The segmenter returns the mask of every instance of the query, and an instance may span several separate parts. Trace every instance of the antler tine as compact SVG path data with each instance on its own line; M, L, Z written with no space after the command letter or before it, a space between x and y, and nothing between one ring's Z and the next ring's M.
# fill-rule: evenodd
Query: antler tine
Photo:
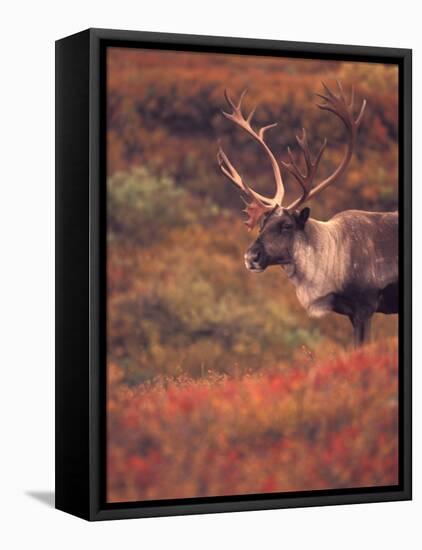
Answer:
M299 167L295 160L292 152L290 148L288 146L287 151L290 161L290 163L284 162L286 161L281 161L283 166L296 178L299 183L303 182L301 181L307 176L301 172Z
M224 90L224 95L227 102L233 110L233 113L227 113L223 111L222 111L225 116L230 118L234 114L238 115L243 118L242 111L241 111L243 99L247 91L246 87L241 93L237 105L236 104L230 96L229 93L227 89Z
M344 92L341 82L338 80L336 80L337 85L339 92L340 97L345 104L346 102Z
M256 111L257 105L255 105L250 112L246 119L250 126L250 124L252 119Z
M324 103L317 103L318 107L323 110L330 111L342 121L348 131L348 141L344 157L333 173L317 185L312 188L305 196L305 193L288 206L288 209L292 209L303 203L305 200L309 200L315 196L340 178L347 168L352 156L358 129L362 121L364 112L366 107L366 99L363 100L358 116L355 119L354 110L354 88L352 88L350 102L346 100L342 84L337 80L338 95L334 93L322 82L325 94L315 94L319 97L323 99ZM318 163L326 144L326 139L317 156Z
M326 94L326 96L325 96L322 94L315 94L321 97L327 101L331 101L329 100L335 97L334 93L328 88L324 81L321 81L323 87Z
M358 116L355 121L356 127L359 127L361 123L363 116L367 103L366 99L364 99Z
M228 90L226 89L224 89L224 96L227 102L233 110L236 110L237 108L236 104L234 102L230 96Z
M307 141L307 137L305 128L302 128L302 138L298 135L295 136L296 140L304 155L307 164L311 164L309 146Z
M291 173L301 186L303 192L301 197L295 201L295 207L305 201L311 191L315 175L322 155L328 141L325 139L313 161L312 159L307 138L306 130L302 127L302 136L296 134L296 140L302 152L305 162L306 172L302 173L297 164L289 147L287 148L288 155L290 159L290 163L282 162L286 169Z
M274 127L278 125L278 123L273 123L259 129L258 133L258 137L262 140L264 140L264 135L265 131Z
M352 86L351 91L351 97L349 105L349 108L352 112L354 108L354 102L355 90L354 86Z
M220 143L217 154L217 159L219 166L221 170L226 176L229 179L238 187L243 191L248 192L244 184L240 175L234 167L223 150Z
M315 164L318 166L319 163L323 153L327 145L327 138L324 138L324 140L315 158Z

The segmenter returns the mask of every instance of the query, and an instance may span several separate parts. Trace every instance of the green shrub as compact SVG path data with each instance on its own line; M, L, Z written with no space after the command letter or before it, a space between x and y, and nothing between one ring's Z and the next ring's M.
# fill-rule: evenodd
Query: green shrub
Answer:
M182 189L176 187L172 179L165 177L152 176L145 167L137 167L128 172L120 172L109 178L107 183L108 191L107 199L108 217L108 234L110 239L123 238L141 245L147 245L164 237L169 227L173 228L184 225L195 220L195 214L193 209L189 207L187 193Z

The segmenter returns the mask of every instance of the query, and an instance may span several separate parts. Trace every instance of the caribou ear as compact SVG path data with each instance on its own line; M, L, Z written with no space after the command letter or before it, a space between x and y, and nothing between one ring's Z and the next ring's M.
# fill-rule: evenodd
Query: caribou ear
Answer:
M295 213L295 218L298 225L301 229L303 229L309 217L310 213L310 208L306 207L299 212Z

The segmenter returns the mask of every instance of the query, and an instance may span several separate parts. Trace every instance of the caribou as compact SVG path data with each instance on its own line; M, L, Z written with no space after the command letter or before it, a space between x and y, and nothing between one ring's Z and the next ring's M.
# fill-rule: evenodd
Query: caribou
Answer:
M370 339L371 320L375 313L394 314L398 312L398 212L372 212L357 210L343 210L325 222L310 217L310 208L303 205L342 178L352 158L358 132L366 107L364 98L356 117L354 105L354 88L348 100L341 84L337 81L338 90L334 91L323 83L324 93L318 95L321 101L316 105L322 110L330 112L338 118L347 130L347 140L344 156L333 172L315 184L318 167L327 144L326 138L315 155L311 153L305 128L295 137L303 158L303 168L288 147L288 160L280 163L300 186L301 194L289 205L283 205L285 193L280 165L265 139L265 132L278 124L270 124L257 130L251 126L255 108L245 117L241 106L246 89L236 103L225 90L225 98L232 112L222 111L223 115L257 142L270 162L276 185L275 195L270 197L260 194L245 183L219 144L217 156L218 164L224 175L241 191L246 207L244 211L249 216L245 223L250 231L258 225L259 233L244 255L245 266L251 272L260 273L270 266L280 266L295 287L298 300L310 317L320 317L331 311L348 317L353 327L355 347L361 346Z

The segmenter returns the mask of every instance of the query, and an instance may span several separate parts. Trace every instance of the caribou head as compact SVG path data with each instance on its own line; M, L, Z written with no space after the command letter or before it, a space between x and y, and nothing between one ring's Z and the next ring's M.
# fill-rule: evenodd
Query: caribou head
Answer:
M280 206L276 206L269 212L265 214L260 221L260 232L258 237L250 246L244 255L245 265L250 271L258 273L264 271L268 266L275 265L288 266L293 264L293 250L296 233L303 230L309 216L310 209L306 207L300 211L295 210L291 212Z
M367 100L362 103L358 116L354 115L354 91L347 102L341 83L337 82L338 94L334 93L323 83L325 94L317 94L324 102L317 104L320 109L331 112L341 120L348 132L348 140L346 150L340 163L332 174L316 184L315 179L319 163L327 144L326 138L314 157L311 153L305 129L295 138L304 158L305 168L303 172L289 147L288 150L289 161L281 163L297 182L301 189L301 195L287 206L283 203L285 192L280 167L274 155L265 140L265 132L278 124L270 124L257 130L253 128L251 123L255 108L245 117L242 111L242 103L246 90L241 95L239 100L236 104L225 90L225 97L231 111L222 114L252 137L260 146L270 161L275 181L276 189L273 197L267 197L255 191L245 183L220 146L217 157L220 168L224 175L239 188L246 205L245 211L248 217L245 223L249 230L259 226L259 235L246 252L244 257L246 267L253 272L261 272L271 265L292 266L294 260L293 252L297 238L301 236L309 217L310 211L308 207L302 208L305 203L309 201L339 179L345 171L351 159L359 126L362 120Z

